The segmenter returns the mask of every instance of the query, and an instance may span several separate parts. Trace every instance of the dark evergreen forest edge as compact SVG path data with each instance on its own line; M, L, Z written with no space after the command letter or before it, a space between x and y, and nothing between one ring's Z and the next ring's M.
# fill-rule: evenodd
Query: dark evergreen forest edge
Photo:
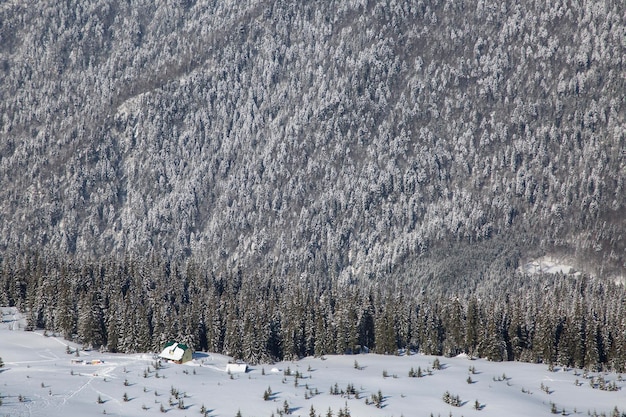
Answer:
M341 283L333 279L324 280L304 274L286 279L276 279L272 271L260 268L255 274L206 268L191 261L181 263L161 260L157 258L70 262L36 256L26 256L11 262L2 262L0 304L16 306L28 313L28 325L59 333L68 338L113 352L159 351L169 339L179 340L197 349L223 353L254 363L316 355L370 352L394 354L406 349L436 355L454 355L465 353L497 361L514 360L573 366L580 368L626 370L626 336L623 286L581 275L565 276L558 274L537 275L509 274L483 281L467 295L443 290L444 282L416 288L416 280L370 280Z
M5 1L0 4L0 247L2 304L16 305L29 314L31 326L60 332L83 343L116 351L157 350L166 339L178 338L197 348L222 352L254 362L316 354L372 351L392 353L404 348L449 355L464 352L497 360L523 360L624 370L626 328L623 313L626 260L624 179L626 172L626 16L622 0L538 1L219 1L66 1L60 2ZM545 254L568 260L582 275L524 275L519 266Z

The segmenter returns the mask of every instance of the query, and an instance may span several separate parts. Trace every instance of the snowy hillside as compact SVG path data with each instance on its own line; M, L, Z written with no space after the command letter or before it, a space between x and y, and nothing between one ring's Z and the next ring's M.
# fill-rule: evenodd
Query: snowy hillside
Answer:
M0 211L0 254L29 251L81 258L155 254L167 259L193 258L220 267L256 271L261 264L280 276L298 276L303 270L316 277L398 275L398 268L433 265L423 254L448 257L456 250L455 266L470 263L508 273L508 258L537 258L544 252L572 257L575 268L608 276L625 274L625 243L626 103L624 99L626 60L624 1L607 0L555 1L349 1L191 0L168 2L143 1L72 0L61 2L4 2L0 7ZM483 274L474 268L457 275Z
M611 415L616 407L626 411L626 399L621 391L626 384L617 374L584 373L580 370L555 368L552 372L545 366L513 362L498 363L459 357L451 358L417 355L385 356L371 354L322 357L250 367L247 373L226 373L229 357L207 353L196 353L192 362L183 365L165 364L156 371L152 354L110 354L93 351L74 353L76 346L39 332L11 331L14 313L4 309L3 324L0 334L0 354L5 364L0 373L1 416L84 416L88 415L145 416L153 415L184 416L200 416L204 405L207 416L263 416L280 415L286 408L292 416L309 416L313 407L316 415L326 416L330 408L332 415L373 416L484 416L534 416L549 415L554 411L570 416L601 414ZM442 396L460 397L461 407L454 407L445 403ZM603 384L618 391L598 389Z

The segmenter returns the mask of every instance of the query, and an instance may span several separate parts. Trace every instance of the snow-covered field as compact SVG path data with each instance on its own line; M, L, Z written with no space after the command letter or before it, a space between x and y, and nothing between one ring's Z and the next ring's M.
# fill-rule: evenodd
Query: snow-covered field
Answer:
M326 416L330 407L334 416L347 407L351 416L473 416L535 416L559 414L584 416L603 413L610 416L615 407L626 412L625 382L616 374L584 373L573 369L549 371L545 365L514 363L496 363L464 357L448 358L418 355L382 356L373 354L303 359L299 361L253 366L246 373L230 374L225 371L229 357L210 353L196 353L193 361L183 365L167 364L155 371L153 354L115 354L79 351L78 357L72 352L77 346L58 337L45 336L42 331L30 332L19 330L19 313L4 307L0 338L0 353L5 365L0 371L0 416L91 416L95 415L136 416L160 415L177 416L198 416L203 405L207 416L236 416L239 410L242 416L278 416L287 407L292 416L309 416L312 405L316 415ZM590 383L592 375L595 383L601 375L608 384L615 383L618 390L613 392L593 388ZM461 407L452 407L441 399L446 391L461 398ZM336 384L338 391L347 391L352 385L357 394L330 395ZM379 409L373 403L372 397L380 393L384 397ZM423 377L408 377L411 368L416 374L419 368ZM436 358L441 364L441 370L432 369ZM271 394L266 401L263 397L269 387ZM171 393L178 390L180 399Z

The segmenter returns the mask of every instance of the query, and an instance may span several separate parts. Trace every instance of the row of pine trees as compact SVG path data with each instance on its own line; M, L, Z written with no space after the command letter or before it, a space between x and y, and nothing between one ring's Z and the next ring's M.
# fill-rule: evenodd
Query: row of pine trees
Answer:
M139 260L134 258L82 261L32 255L2 260L0 271L0 305L16 306L27 314L29 327L55 332L85 345L114 352L158 351L166 341L174 339L188 344L195 349L223 353L254 363L316 355L371 352L393 354L409 349L427 354L444 355L470 354L496 361L511 360L557 364L582 368L626 370L626 331L624 290L622 286L583 276L546 275L542 276L515 275L492 281L469 294L436 288L421 287L419 276L410 282L384 280L338 284L338 280L318 278L305 274L290 278L277 278L269 271L249 273L237 269L230 271L214 269L190 260L177 263L154 258Z

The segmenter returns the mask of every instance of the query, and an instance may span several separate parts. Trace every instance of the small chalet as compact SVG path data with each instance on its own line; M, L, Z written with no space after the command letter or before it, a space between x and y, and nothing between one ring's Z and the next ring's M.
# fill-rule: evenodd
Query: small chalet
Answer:
M165 345L165 346L161 353L159 354L159 358L171 361L180 364L191 360L193 352L187 345L171 341Z

